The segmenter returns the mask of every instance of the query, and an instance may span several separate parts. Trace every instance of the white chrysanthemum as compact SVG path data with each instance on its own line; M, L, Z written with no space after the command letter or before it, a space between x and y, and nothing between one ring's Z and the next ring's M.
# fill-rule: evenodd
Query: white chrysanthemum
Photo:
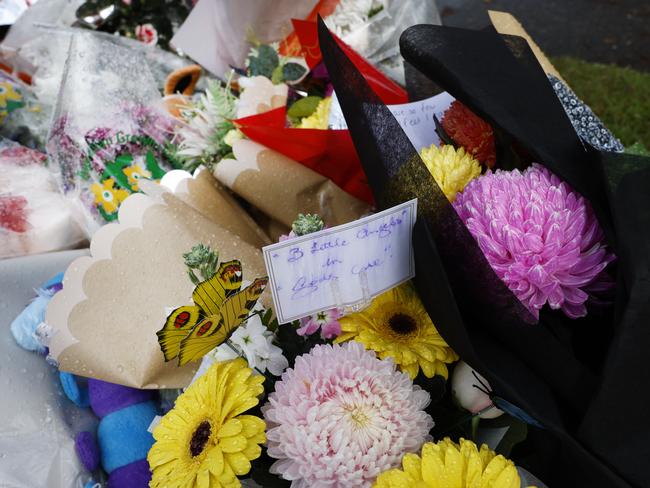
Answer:
M267 432L268 455L279 460L270 468L272 472L292 481L291 488L339 488L368 487L381 472L399 465L403 454L417 451L427 439L434 420L423 410L430 401L429 394L413 384L407 374L397 371L392 360L381 360L357 342L349 342L341 346L317 345L307 354L297 358L293 369L287 369L262 409L269 428Z

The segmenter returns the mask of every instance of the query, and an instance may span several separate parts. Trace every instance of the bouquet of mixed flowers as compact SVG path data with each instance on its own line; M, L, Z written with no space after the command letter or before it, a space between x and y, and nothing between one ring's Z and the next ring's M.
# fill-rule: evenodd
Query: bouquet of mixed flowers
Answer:
M318 13L328 11L331 24L350 22L334 30L348 39L360 28L370 32L401 11L397 2L361 2L366 16L343 18L348 2L317 2L310 19L293 21L294 33L278 45L256 43L244 66L233 68L224 81L208 80L205 91L192 96L201 68L192 66L174 79L172 117L158 110L159 95L145 64L112 45L110 58L97 56L98 42L73 40L47 148L66 193L80 197L88 224L114 222L93 234L89 254L72 262L65 274L43 285L38 297L10 326L18 343L59 365L63 391L78 407L92 407L98 432L79 431L74 444L90 480L111 486L192 487L444 487L645 486L650 480L644 465L650 426L644 415L646 373L639 371L650 337L642 324L650 320L648 274L650 173L647 159L618 152L623 147L559 79L548 77L523 39L486 32L427 25L412 26L401 35L401 52L406 62L445 90L443 110L430 99L419 102L330 31ZM433 146L414 141L409 125L431 126ZM140 78L120 92L115 79L137 70ZM107 84L108 88L90 102L90 93ZM414 117L396 117L393 104Z
M232 71L225 84L210 80L205 94L188 101L180 110L183 123L176 132L177 155L190 171L202 164L212 169L217 179L277 223L276 230L268 231L275 236L287 231L298 212L317 212L331 225L347 222L367 212L372 199L348 130L335 130L328 127L332 90L319 51L305 49L305 57L287 57L280 55L275 46L260 44L251 51L244 69ZM380 90L387 102L396 103L406 101L406 92L354 53L372 85ZM305 45L316 43L316 23L293 21Z
M148 67L138 54L90 34L70 35L70 50L47 142L47 151L57 168L61 187L67 196L80 204L81 224L89 236L102 224L116 219L120 204L129 194L139 191L139 178L160 179L166 171L178 165L171 142L175 122L158 107L160 96ZM138 78L133 78L133 73L138 73Z
M493 33L421 25L407 30L401 41L404 58L457 98L438 128L445 146L416 152L388 110L367 87L359 73L323 29L320 45L375 197L381 208L417 195L423 209L414 234L417 288L431 318L452 348L488 380L491 388L482 387L496 406L528 424L534 452L525 463L552 485L602 484L605 478L609 487L643 483L647 475L638 456L609 451L613 438L626 433L626 445L641 449L647 426L638 425L639 413L629 395L638 393L642 376L635 373L634 341L645 342L648 336L634 325L650 311L641 296L648 296L647 284L638 277L647 271L647 238L631 228L648 219L632 209L644 208L648 178L647 161L639 157L597 150L581 141L572 126L584 110L574 105L569 119L556 93L558 80L551 84L523 40ZM590 128L598 126L592 115L586 114ZM627 414L609 417L618 408ZM597 131L603 142L608 133ZM484 69L487 63L499 69Z

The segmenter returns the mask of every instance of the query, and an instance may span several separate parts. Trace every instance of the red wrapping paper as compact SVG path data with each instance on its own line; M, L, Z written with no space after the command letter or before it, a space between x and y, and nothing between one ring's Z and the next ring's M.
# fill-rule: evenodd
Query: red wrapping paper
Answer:
M375 203L348 130L332 130L286 128L286 106L266 112L233 121L248 138L279 152L328 178L346 192L372 205ZM409 102L406 91L383 74L337 38L336 40L355 65L362 73L375 93L387 104L399 104ZM293 23L296 35L300 42L303 54L309 67L313 68L323 60L318 43L317 23L293 19Z

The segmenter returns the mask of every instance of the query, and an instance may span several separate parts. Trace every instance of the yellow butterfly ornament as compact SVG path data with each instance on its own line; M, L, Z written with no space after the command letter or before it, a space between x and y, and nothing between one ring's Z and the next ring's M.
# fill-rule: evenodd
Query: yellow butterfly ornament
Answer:
M246 320L268 283L268 277L255 279L251 284L242 290L242 270L240 261L233 260L221 264L215 274L210 278L199 283L195 288L192 295L194 305L188 305L177 308L167 317L164 327L157 332L158 340L166 361L170 361L177 357L179 366L183 366L189 362L200 359L211 350L228 340L234 331Z

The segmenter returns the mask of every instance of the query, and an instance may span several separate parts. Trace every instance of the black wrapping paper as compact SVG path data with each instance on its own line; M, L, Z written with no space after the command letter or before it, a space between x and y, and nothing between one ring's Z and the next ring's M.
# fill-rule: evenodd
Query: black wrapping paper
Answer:
M550 457L534 466L545 471L535 473L552 486L650 486L643 477L635 476L633 466L642 467L641 454L648 455L648 429L642 429L636 437L640 442L619 439L618 445L626 444L625 455L610 456L616 432L628 432L628 426L645 420L618 418L620 426L602 437L597 430L609 429L606 411L615 416L621 410L611 407L612 395L608 391L636 362L619 347L618 367L613 367L614 352L605 353L612 334L616 334L613 344L622 344L627 336L625 321L631 305L650 324L643 300L648 301L646 257L644 278L620 276L617 291L617 315L598 313L572 330L571 322L543 312L539 325L494 273L473 238L431 176L390 111L377 98L320 23L321 50L369 182L379 207L385 208L417 196L419 213L414 235L416 283L424 304L440 332L461 357L490 381L495 393L523 410L546 428L532 436L547 444L557 443L558 449L546 449ZM630 267L627 254L633 259L648 254L648 213L636 212L635 226L645 224L645 237L630 244L620 218L642 202L633 195L643 187L643 178L631 177L636 186L623 207L610 202L631 173L636 175L639 157L627 162L628 172L615 187L605 178L606 158L581 144L544 74L524 44L512 37L505 42L496 32L476 32L444 27L414 26L403 35L402 48L405 59L522 146L591 201L612 245L616 244L622 275ZM637 328L635 338L648 347L650 338ZM575 349L600 351L587 359ZM635 383L649 380L646 372L635 378ZM628 390L618 385L617 396ZM635 394L649 398L636 387ZM621 252L626 245L631 251Z

